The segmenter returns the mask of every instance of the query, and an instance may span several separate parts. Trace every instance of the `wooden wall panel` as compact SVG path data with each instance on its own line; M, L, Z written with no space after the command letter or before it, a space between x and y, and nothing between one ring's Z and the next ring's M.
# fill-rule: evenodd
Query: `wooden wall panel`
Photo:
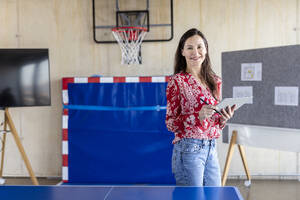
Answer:
M171 42L155 43L146 43L142 45L143 64L139 66L131 66L121 65L121 53L118 44L97 44L93 41L92 22L92 0L0 0L0 48L49 48L50 54L50 62L52 106L48 107L24 108L12 108L11 112L20 135L37 176L61 176L61 78L65 76L87 76L96 74L110 76L133 76L170 75L173 71L173 63L175 51L180 37L189 28L196 27L203 31L209 42L213 68L220 76L221 72L221 52L244 49L293 44L299 43L299 2L295 0L255 0L251 1L241 0L174 0L174 38ZM245 149L251 170L258 171L263 167L264 157L274 157L274 161L270 160L267 166L274 166L268 172L295 172L295 166L290 166L286 159L293 159L292 163L296 162L296 154L267 150L258 150L254 148ZM7 152L4 175L19 176L27 176L26 170L13 142L9 142ZM223 164L227 148L227 144L220 144L219 149L221 164ZM237 165L229 173L238 173L242 170L242 166ZM240 162L239 156L232 162ZM260 152L262 156L256 157ZM254 160L258 164L253 164Z

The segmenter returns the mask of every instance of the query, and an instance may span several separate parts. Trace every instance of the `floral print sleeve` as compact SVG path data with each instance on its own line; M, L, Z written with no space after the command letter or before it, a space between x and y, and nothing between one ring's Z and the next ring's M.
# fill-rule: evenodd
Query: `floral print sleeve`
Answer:
M169 131L176 133L180 133L182 131L180 131L183 127L183 125L181 117L181 113L180 98L178 84L171 76L171 79L169 80L166 92L167 100L167 106L166 121L166 125Z
M182 134L183 129L188 126L191 125L196 126L200 126L201 124L199 119L198 118L198 113L196 112L191 112L185 113L182 109L181 103L182 104L187 104L183 102L186 102L185 98L180 93L179 85L178 81L174 78L171 78L169 81L166 93L167 97L167 106L166 121L166 125L169 131L173 132L176 134Z

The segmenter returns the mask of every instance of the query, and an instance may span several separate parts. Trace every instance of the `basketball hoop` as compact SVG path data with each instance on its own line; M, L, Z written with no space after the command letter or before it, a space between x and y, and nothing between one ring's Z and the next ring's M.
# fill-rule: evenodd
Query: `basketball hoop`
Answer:
M141 44L147 32L147 28L139 27L116 27L112 29L112 32L119 45L122 52L122 64L128 64L126 65L135 64L141 64L141 57L140 52L141 48Z

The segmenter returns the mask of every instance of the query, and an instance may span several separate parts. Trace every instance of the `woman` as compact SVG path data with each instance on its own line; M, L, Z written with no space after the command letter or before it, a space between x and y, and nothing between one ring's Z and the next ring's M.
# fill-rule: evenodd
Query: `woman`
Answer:
M167 107L166 122L167 128L175 134L175 138L173 141L174 146L172 160L172 170L175 176L177 186L178 185L205 186L221 186L221 181L220 168L217 155L216 146L216 140L220 135L221 131L224 127L226 122L233 116L235 106L230 108L222 109L220 114L216 112L215 105L219 104L221 88L221 80L212 70L208 50L208 44L206 39L202 33L196 29L189 29L181 38L175 56L174 74L169 81L167 89Z

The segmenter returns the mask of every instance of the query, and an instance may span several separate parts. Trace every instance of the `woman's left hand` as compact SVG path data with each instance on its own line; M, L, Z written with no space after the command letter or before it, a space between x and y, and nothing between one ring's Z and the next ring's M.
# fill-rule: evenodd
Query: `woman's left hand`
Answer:
M224 107L222 110L221 108L221 112L222 114L220 119L220 123L223 124L227 122L230 118L232 118L233 115L236 107L236 105L231 106L233 107L227 106L225 110Z

